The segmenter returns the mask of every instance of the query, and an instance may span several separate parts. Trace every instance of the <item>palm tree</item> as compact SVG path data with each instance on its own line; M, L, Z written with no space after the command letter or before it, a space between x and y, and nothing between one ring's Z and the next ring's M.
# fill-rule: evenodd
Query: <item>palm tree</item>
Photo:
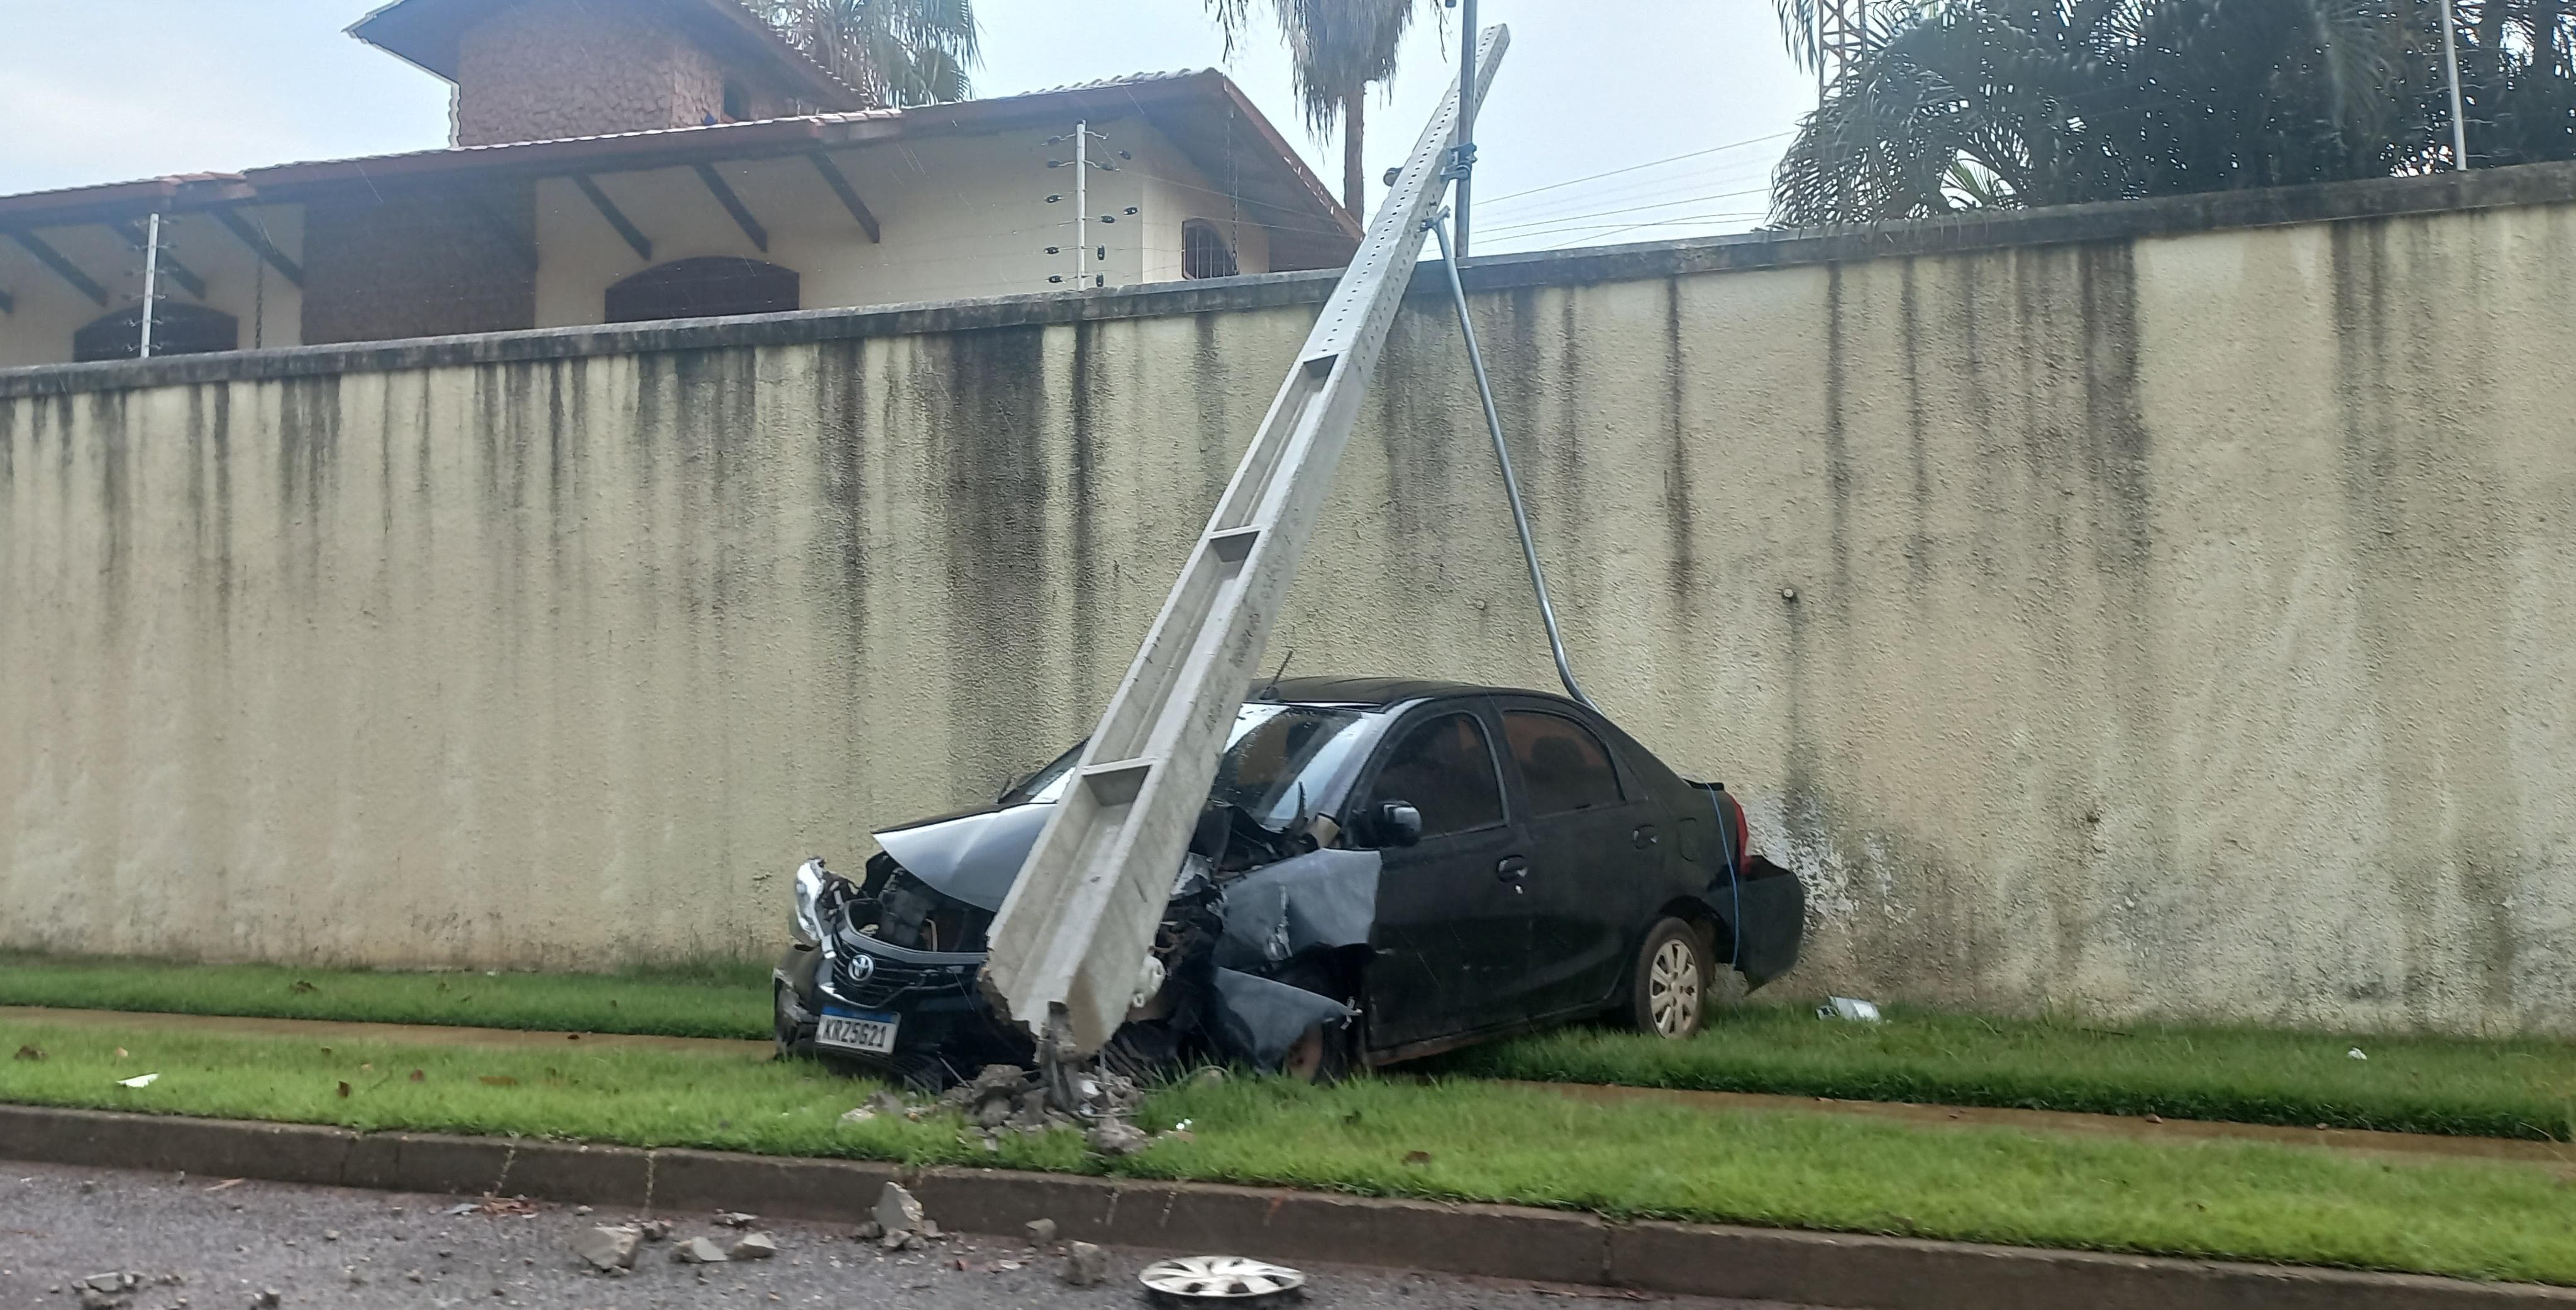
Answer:
M2438 0L1896 0L1801 129L1775 174L1774 219L1789 224L1895 220L1988 204L2047 205L2417 172L2450 166ZM2528 106L2517 141L2566 134L2566 34L2555 29L2535 46L2529 9L2565 0L2477 0L2527 17L2483 20L2500 26L2472 51L2496 66L2476 102L2493 105L2517 95ZM1776 0L1793 56L1812 67L1812 0ZM2470 114L2473 153L2482 129Z
M1343 202L1355 214L1365 214L1367 177L1364 165L1365 105L1368 84L1390 82L1396 72L1398 48L1415 15L1416 0L1269 0L1291 54L1293 87L1309 129L1320 137L1338 122L1343 126ZM1256 0L1204 0L1226 34L1228 55L1250 16Z
M871 106L907 106L961 100L972 94L969 70L980 61L979 31L971 0L767 0L766 16L785 38L855 90Z

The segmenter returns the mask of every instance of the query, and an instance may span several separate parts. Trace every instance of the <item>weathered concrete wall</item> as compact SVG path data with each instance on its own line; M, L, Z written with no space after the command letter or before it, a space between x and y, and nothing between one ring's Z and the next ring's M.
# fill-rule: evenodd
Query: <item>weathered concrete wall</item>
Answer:
M2147 234L2169 210L2036 217L1985 236L1720 243L1482 267L1477 309L1582 674L1601 703L1672 761L1741 788L1767 845L1808 876L1816 910L1811 962L1783 986L1998 1008L2576 1032L2576 493L2575 172L2538 175L2545 204L2228 229L2229 204L2276 219L2323 203L2213 201L2192 231ZM1225 286L911 312L0 376L0 945L402 963L578 965L775 943L793 862L816 852L856 859L871 825L975 801L1088 727L1305 331L1324 280L1294 274ZM1275 650L1303 669L1440 674L1546 686L1550 676L1452 328L1427 299L1403 316ZM2503 180L2352 191L2359 213L2399 207ZM1975 248L2060 233L2089 242Z

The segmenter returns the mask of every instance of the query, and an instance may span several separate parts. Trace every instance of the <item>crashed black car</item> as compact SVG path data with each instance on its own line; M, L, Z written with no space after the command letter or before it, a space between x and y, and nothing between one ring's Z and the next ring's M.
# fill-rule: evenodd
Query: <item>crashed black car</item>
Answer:
M1805 909L1798 879L1751 851L1744 815L1723 785L1686 781L1596 711L1553 694L1401 679L1298 678L1263 686L1242 706L1126 1022L1102 1059L1135 1069L1206 1058L1318 1077L1407 1059L1525 1029L1607 1014L1671 1039L1696 1034L1713 992L1758 986L1797 962ZM774 968L775 1033L782 1052L850 1060L921 1086L942 1086L989 1063L1029 1063L1030 1039L997 1019L976 990L987 931L1080 755L1079 744L981 810L886 829L857 882L812 859L798 870L790 947Z

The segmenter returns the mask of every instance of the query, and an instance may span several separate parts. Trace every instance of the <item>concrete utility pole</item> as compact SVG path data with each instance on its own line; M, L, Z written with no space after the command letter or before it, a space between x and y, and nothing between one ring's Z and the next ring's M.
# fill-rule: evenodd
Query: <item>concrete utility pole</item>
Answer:
M990 955L979 984L1002 1016L1025 1027L1038 1042L1042 1062L1055 1071L1098 1050L1124 1020L1238 709L1245 699L1419 255L1428 218L1439 204L1467 110L1484 94L1509 38L1499 26L1484 35L1477 84L1453 88L1429 123L1328 302L1088 745L989 931Z
M1457 144L1450 172L1455 184L1454 249L1446 255L1452 262L1465 260L1469 252L1472 198L1472 168L1475 161L1474 125L1479 96L1468 95L1463 98ZM1477 86L1477 0L1462 0L1460 88Z

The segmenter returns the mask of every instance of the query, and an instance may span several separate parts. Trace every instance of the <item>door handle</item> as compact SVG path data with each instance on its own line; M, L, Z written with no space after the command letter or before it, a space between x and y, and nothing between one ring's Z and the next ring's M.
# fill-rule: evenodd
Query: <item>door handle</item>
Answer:
M1644 824L1634 829L1632 833L1632 841L1635 847L1642 849L1655 845L1660 840L1656 827L1651 824Z
M1511 856L1503 859L1496 865L1496 872L1499 879L1511 886L1516 893L1523 892L1529 866L1525 857Z

